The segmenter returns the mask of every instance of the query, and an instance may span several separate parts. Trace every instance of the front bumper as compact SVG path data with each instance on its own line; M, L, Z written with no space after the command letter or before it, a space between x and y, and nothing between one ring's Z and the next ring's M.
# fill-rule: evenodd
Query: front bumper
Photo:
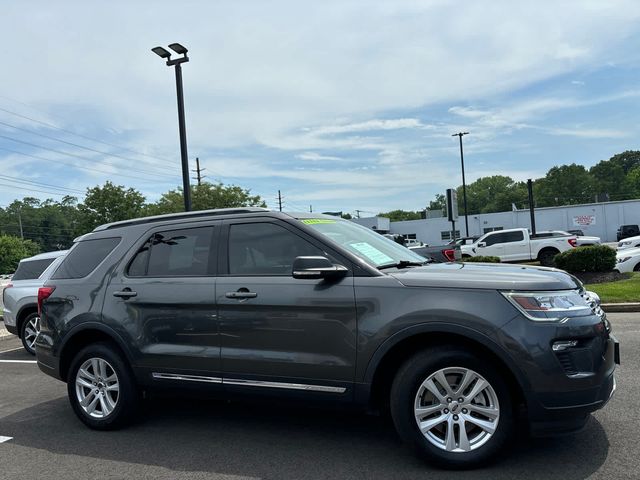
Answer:
M604 407L612 396L616 387L614 373L616 365L620 363L619 343L611 333L607 317L603 314L584 317L575 317L559 323L536 322L524 319L512 321L505 328L506 332L518 345L511 353L516 355L518 365L529 382L528 389L524 393L531 433L535 436L568 433L579 430L587 423L590 413ZM576 346L553 350L553 344L576 339Z

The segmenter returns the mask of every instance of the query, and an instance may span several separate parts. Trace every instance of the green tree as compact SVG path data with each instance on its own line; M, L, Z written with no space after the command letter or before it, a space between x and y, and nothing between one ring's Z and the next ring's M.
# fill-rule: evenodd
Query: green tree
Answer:
M77 228L78 222L78 214L75 197L66 196L60 202L49 199L42 201L31 197L27 197L20 201L16 200L9 205L5 210L0 210L0 233L18 236L23 235L25 239L29 239L37 243L42 251L47 251L68 248L76 236L82 232ZM22 233L19 225L22 224Z
M608 195L610 200L623 200L636 197L638 195L633 193L633 186L630 182L630 177L631 172L640 167L640 151L626 151L613 156L608 160L601 161L590 169L590 172L595 181L595 193Z
M223 208L256 207L266 207L266 204L259 195L251 195L251 191L235 185L213 184L208 182L204 182L200 185L191 186L192 196L192 210L201 210ZM183 212L184 208L183 190L180 188L164 193L157 202L147 205L145 212L146 215L154 215Z
M142 216L145 198L141 193L132 188L126 188L120 185L115 185L108 180L103 186L97 186L92 188L88 188L84 202L78 206L81 220L80 228L84 231L89 231L101 224L125 220Z
M421 219L422 215L420 211L416 211L394 210L392 211L379 213L378 216L383 217L389 218L392 222L399 221L414 220Z
M522 182L515 182L511 177L499 175L482 177L467 186L467 205L469 214L488 213L504 211L508 211L512 209L512 204L520 205L527 199L526 185ZM457 190L459 215L464 215L464 193L461 185Z
M629 198L640 198L640 166L638 166L629 171L626 180L628 190Z
M537 206L541 207L548 206L578 204L593 201L596 183L591 175L583 165L572 164L553 167L549 170L544 178L538 179L534 184L534 199Z
M443 194L436 194L435 199L430 201L428 208L428 210L437 210L444 211L446 207L446 196Z
M5 274L13 273L16 269L18 264L21 259L29 257L39 253L39 248L37 244L30 240L24 240L16 236L6 235L0 235L0 273Z

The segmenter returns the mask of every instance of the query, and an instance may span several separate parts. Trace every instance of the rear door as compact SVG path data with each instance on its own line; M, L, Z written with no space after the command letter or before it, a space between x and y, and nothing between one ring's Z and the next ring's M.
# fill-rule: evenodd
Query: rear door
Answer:
M505 232L503 237L504 245L504 261L516 261L527 260L531 258L528 238L523 231L518 231Z
M337 257L316 240L286 222L274 219L229 221L224 231L223 252L217 286L217 299L222 341L222 366L224 373L224 384L232 387L265 390L318 392L322 395L349 393L355 375L356 347L356 315L353 280L352 274L337 280L293 279L292 274L293 260L298 256L322 255L351 268L347 261Z
M216 290L215 280L220 222L196 222L177 226L163 226L149 230L129 253L114 275L107 289L103 311L103 316L128 330L127 338L131 338L135 343L133 350L139 353L138 365L156 381L198 381L221 384L220 363L220 348L215 300Z

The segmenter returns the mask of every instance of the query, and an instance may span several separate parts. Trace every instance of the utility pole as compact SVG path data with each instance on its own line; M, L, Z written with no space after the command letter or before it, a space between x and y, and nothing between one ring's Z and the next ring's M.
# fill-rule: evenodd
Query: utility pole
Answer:
M197 156L196 159L196 170L191 171L196 173L196 177L194 179L198 180L197 181L198 186L200 186L203 178L206 178L206 176L200 173L207 169L203 168L200 168L199 158Z
M23 228L21 218L21 214L19 210L18 212L18 214L19 226L21 239L23 239L24 241Z
M460 152L462 172L463 192L463 201L465 220L465 227L466 235L468 238L469 234L467 204L466 186L465 173L463 152L463 148L462 137L470 132L460 132L455 134L452 134L452 136L458 136L459 138Z
M532 184L532 180L528 178L527 184L529 203L530 214L531 224L531 232L532 236L536 236L536 228L535 221L534 206L533 193Z
M278 190L278 199L279 211L282 212L282 199L281 192L282 191Z

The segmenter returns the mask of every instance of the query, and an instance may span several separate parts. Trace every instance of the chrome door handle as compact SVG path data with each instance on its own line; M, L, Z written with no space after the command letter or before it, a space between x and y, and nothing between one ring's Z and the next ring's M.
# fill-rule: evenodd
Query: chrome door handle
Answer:
M113 296L123 298L125 299L135 297L137 296L137 292L133 291L129 288L125 288L124 290L118 291L113 292Z
M242 299L255 298L257 297L257 293L253 292L243 291L238 291L236 292L228 292L225 294L226 298L237 299Z

